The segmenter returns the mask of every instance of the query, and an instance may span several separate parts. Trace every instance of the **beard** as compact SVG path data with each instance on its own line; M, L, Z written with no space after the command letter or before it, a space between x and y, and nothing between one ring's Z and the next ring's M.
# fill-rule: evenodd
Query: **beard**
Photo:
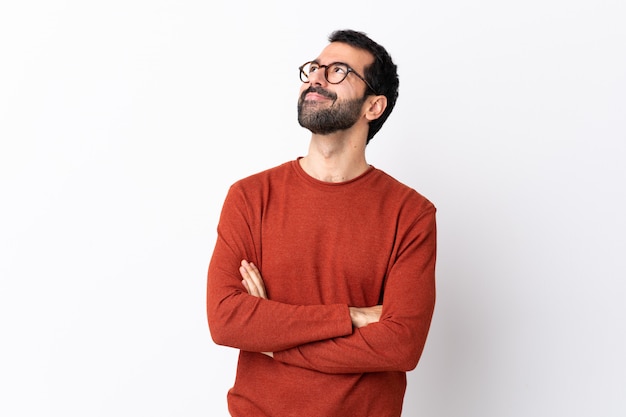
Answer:
M365 94L362 98L338 101L337 95L317 87L310 87L302 93L298 103L298 121L300 125L315 134L326 135L351 128L358 120L361 114L362 105L366 99ZM314 92L334 100L330 107L318 108L320 103L307 101L303 98L310 92Z

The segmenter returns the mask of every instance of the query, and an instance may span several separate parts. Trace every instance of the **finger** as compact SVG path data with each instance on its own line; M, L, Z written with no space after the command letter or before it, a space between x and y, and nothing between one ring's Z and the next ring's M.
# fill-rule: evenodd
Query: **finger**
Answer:
M253 295L254 290L255 291L254 287L254 283L250 277L245 267L244 266L240 266L239 271L242 278L242 284L248 293L248 294Z
M261 276L260 272L254 263L250 262L248 262L248 266L250 270L254 272L256 275L260 277Z
M256 285L255 281L251 278L246 269L242 265L240 268L240 273L242 276L242 283L248 294L252 295L256 297L260 297L260 292Z
M267 299L267 297L264 282L258 269L254 264L243 260L241 265L245 270L245 275L242 271L242 276L249 278L249 283L251 282L253 283L257 293L254 294L262 298Z
M248 263L242 263L242 266L240 266L240 273L243 279L242 283L249 294L260 298L267 299L265 288L263 282L258 273L258 269L252 269Z
M258 269L254 264L250 262L248 266L249 266L249 271L248 271L253 280L254 280L259 293L260 297L267 299L266 293L265 286L264 282Z
M250 293L250 289L248 284L246 280L244 279L242 279L242 284L248 293L249 295Z

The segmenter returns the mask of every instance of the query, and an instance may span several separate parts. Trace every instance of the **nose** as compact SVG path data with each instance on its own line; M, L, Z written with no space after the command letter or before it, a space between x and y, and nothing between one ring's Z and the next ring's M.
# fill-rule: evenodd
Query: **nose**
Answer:
M326 68L321 66L318 70L309 74L308 79L311 85L321 86L325 86L327 83L326 77L325 76L325 72Z

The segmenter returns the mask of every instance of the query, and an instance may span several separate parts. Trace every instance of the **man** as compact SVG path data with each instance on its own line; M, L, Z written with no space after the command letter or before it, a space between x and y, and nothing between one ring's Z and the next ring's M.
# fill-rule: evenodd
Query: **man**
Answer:
M218 237L208 270L207 307L209 326L214 342L240 349L235 383L228 395L229 412L235 417L400 417L406 385L406 372L416 367L427 336L435 303L435 267L436 245L435 208L425 197L365 162L365 147L392 111L398 94L397 68L384 48L359 31L335 31L319 57L299 68L302 84L298 106L298 122L312 133L307 155L236 182L227 193L218 227Z

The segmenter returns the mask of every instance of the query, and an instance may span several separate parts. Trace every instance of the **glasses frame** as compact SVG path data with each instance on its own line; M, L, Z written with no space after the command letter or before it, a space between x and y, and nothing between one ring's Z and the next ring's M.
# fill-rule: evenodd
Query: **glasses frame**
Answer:
M327 82L331 84L339 84L345 80L350 73L355 75L364 82L369 89L374 95L378 95L375 89L370 85L368 81L351 67L347 64L342 62L334 62L327 65L322 65L315 61L308 61L299 67L300 80L304 83L310 82L309 75L304 73L304 67L311 64L317 64L319 68L324 68L324 77ZM329 68L334 65L340 65L345 66L347 70L344 76L340 81L336 82L331 82L328 78L328 74Z

